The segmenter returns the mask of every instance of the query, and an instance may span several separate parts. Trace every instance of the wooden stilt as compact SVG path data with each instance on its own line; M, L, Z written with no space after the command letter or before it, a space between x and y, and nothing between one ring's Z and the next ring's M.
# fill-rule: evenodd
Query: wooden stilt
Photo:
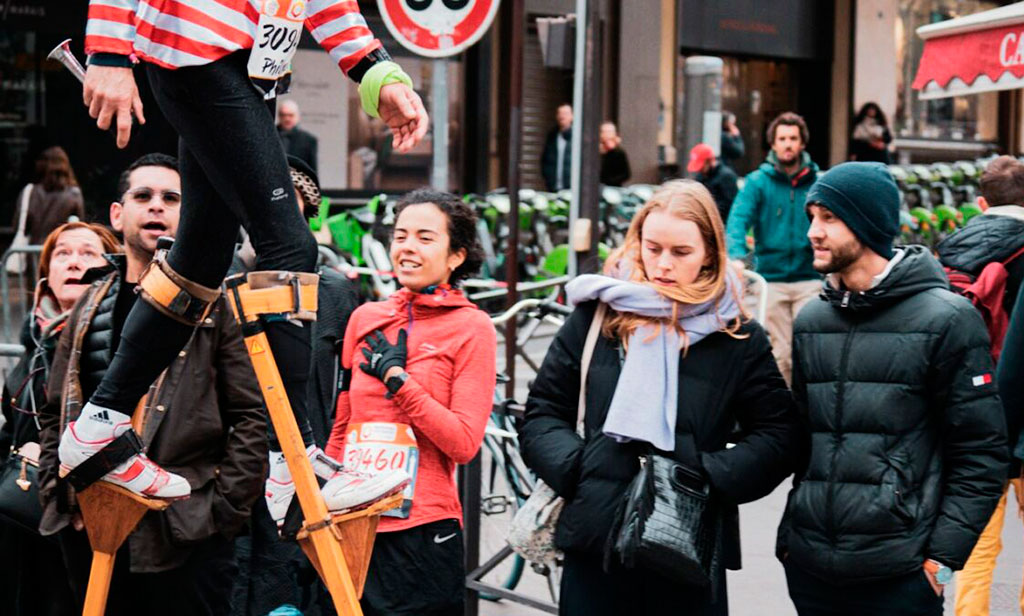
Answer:
M358 524L334 523L323 499L266 335L257 317L269 313L316 313L316 275L296 274L307 279L287 281L276 287L266 285L267 273L259 273L262 281L258 288L249 288L253 278L231 277L225 283L227 298L242 329L249 355L283 454L295 485L295 490L305 522L299 534L303 549L316 568L331 595L338 616L362 616L359 599L367 570L378 518L381 512L401 505L401 496L383 501L363 511L340 517ZM283 280L292 275L282 272Z
M117 551L146 512L153 510L159 511L167 508L171 502L167 500L145 498L113 484L100 480L77 494L78 502L93 553L93 557L83 612L83 616L100 616L104 614Z
M350 513L332 515L331 524L335 528L345 554L350 573L357 596L361 598L365 584L380 514L384 512L401 506L403 498L402 494L397 494L387 499L379 502L364 510ZM313 547L310 543L307 531L301 530L297 535L297 539L304 552L319 573L323 577L319 560Z

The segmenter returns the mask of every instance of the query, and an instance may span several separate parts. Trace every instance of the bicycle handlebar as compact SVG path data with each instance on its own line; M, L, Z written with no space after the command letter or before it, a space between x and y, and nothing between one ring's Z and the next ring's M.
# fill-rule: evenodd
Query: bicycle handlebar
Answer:
M523 299L518 302L508 309L500 314L491 318L492 323L497 326L505 323L523 310L536 307L542 304L542 300L538 299Z

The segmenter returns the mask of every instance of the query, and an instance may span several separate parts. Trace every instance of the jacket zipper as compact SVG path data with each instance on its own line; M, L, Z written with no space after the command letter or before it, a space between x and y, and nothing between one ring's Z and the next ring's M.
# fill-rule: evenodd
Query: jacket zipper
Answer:
M835 411L835 430L833 438L834 447L827 480L826 509L826 517L827 533L830 543L834 547L836 543L836 531L834 521L834 504L836 485L835 480L836 468L843 427L843 412L845 388L850 348L856 331L856 324L849 331L845 340L840 361L839 374L839 380L837 388L837 401ZM834 561L834 549L830 554L830 560ZM848 301L849 291L844 298L844 304Z

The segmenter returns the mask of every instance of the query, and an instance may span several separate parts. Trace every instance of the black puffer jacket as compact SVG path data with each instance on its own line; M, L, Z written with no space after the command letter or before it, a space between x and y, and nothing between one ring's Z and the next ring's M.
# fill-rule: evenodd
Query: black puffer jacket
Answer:
M841 583L883 579L916 571L931 557L955 569L962 568L1001 495L1008 459L1005 420L995 388L987 332L980 316L966 299L946 290L946 279L938 262L921 246L912 246L878 286L862 294L826 287L822 299L810 302L800 313L794 325L794 397L809 429L810 448L807 468L790 495L778 537L778 555L812 574Z
M936 248L943 265L977 276L987 264L994 262L1002 262L1011 257L1024 246L1024 219L998 213L1011 208L1024 212L1019 206L998 206L989 209L986 214L972 218L964 228L941 242ZM1007 264L1008 275L1003 303L1004 311L1011 313L1024 276L1024 258L1018 256Z
M674 459L704 469L715 492L723 499L727 512L724 537L725 567L739 569L738 505L767 495L793 470L797 425L791 396L775 364L766 334L755 321L742 326L743 340L715 332L690 348L680 361L679 404ZM556 544L564 550L596 554L602 553L616 510L628 485L639 470L638 455L645 450L640 443L619 443L601 432L620 373L619 342L602 336L598 339L588 373L586 397L585 442L575 434L581 356L586 336L598 303L590 302L579 305L555 338L530 393L519 436L525 463L567 501L556 530ZM734 448L724 449L737 421L744 434Z

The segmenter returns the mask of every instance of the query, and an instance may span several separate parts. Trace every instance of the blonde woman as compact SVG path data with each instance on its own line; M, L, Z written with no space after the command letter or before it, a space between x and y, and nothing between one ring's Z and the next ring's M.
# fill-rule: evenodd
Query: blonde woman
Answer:
M556 544L565 554L559 613L572 615L635 614L727 614L723 568L739 569L738 505L768 495L793 469L797 425L791 396L777 368L765 330L743 313L739 300L740 283L728 266L722 222L710 193L695 181L674 181L663 185L635 216L623 246L608 259L604 276L584 275L571 282L566 293L577 308L555 338L530 393L520 437L524 458L536 474L567 500L556 529ZM618 505L639 469L638 456L648 452L660 453L700 472L723 507L719 552L713 587L684 586L653 571L623 568L614 557L603 567L603 555ZM607 304L607 314L588 370L583 438L575 434L580 366L585 337L599 302Z

